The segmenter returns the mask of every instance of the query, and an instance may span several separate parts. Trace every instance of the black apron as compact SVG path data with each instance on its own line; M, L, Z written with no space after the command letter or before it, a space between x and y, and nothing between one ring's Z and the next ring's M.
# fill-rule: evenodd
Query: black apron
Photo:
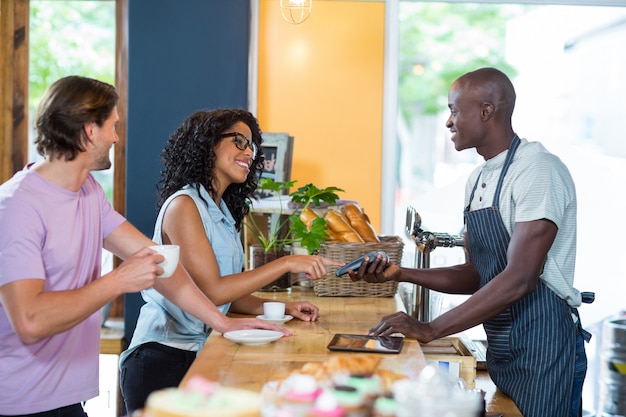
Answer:
M572 318L572 310L567 303L547 287L540 279L535 290L521 299L497 316L483 324L487 335L487 369L497 387L511 397L525 417L569 417L574 370L577 327ZM497 186L492 207L470 211L471 202L480 179L479 175L464 213L471 261L480 275L481 288L505 269L510 238L499 212L499 201L503 180L521 141L516 135L508 152Z

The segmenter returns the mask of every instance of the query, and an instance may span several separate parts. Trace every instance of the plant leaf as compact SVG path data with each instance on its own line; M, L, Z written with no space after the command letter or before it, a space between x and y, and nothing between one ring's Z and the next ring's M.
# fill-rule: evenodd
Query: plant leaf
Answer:
M273 250L281 250L284 246L298 242L307 249L310 254L321 247L328 237L325 218L318 218L313 221L310 231L299 217L300 213L311 204L315 206L320 206L322 202L334 206L339 198L337 193L345 190L332 186L321 189L310 183L288 194L292 201L300 206L288 217L282 217L282 204L278 214L279 220L274 224L265 236L256 224L247 226L257 238L266 252ZM258 189L275 192L280 200L281 192L293 187L296 181L277 182L270 178L260 178ZM287 223L289 223L289 232L286 238L279 238L280 232Z
M292 181L280 182L275 181L271 178L263 177L260 180L257 188L263 190L276 192L280 194L281 191L288 190L293 187L296 181Z
M342 192L345 190L332 186L321 189L310 183L289 194L290 195L292 202L303 203L306 207L312 202L315 206L319 206L321 201L331 205L336 204L336 202L339 198L336 192Z
M291 225L290 230L293 234L294 241L300 241L301 246L307 248L309 255L319 248L325 242L328 237L326 226L326 220L320 217L313 220L310 231L301 219L296 216L291 216Z

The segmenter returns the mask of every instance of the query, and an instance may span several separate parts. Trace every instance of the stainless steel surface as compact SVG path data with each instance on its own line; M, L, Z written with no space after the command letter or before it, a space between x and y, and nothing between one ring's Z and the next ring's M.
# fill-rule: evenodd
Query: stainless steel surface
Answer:
M405 229L408 237L415 242L417 249L415 256L415 268L430 268L430 253L438 247L452 247L465 246L464 240L462 236L426 231L422 229L422 218L414 208L409 206L406 213L406 222ZM413 309L408 314L414 315L418 320L428 322L433 318L430 303L430 296L429 289L421 286L416 286L413 296Z
M601 350L600 355L602 366L600 373L600 389L599 410L602 416L626 416L626 317L622 318L611 318L604 321L602 331Z

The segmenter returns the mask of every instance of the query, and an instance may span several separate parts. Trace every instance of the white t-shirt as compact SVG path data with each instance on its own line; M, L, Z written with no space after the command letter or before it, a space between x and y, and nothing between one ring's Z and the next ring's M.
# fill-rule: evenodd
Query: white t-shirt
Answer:
M511 237L514 233L515 223L546 219L556 224L558 231L553 244L548 253L543 272L540 277L550 289L574 307L581 306L581 293L573 287L576 255L576 227L577 205L575 187L569 171L559 158L548 152L542 144L522 139L506 175L501 189L499 209L505 226ZM468 179L465 194L465 207L469 203L469 199L473 187L479 174L480 178L470 209L471 211L492 206L494 195L507 152L505 151L475 169Z

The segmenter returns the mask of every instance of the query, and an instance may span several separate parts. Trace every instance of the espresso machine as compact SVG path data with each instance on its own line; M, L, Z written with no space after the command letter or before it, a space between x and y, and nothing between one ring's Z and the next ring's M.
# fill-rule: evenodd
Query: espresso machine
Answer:
M464 247L465 243L463 237L446 233L430 232L422 229L422 220L420 215L414 208L409 206L406 213L406 235L415 242L417 249L415 253L415 268L430 268L430 254L438 247L448 248L455 247ZM407 306L407 313L421 321L429 322L434 319L431 308L430 289L415 285L411 294L409 295L410 299Z

